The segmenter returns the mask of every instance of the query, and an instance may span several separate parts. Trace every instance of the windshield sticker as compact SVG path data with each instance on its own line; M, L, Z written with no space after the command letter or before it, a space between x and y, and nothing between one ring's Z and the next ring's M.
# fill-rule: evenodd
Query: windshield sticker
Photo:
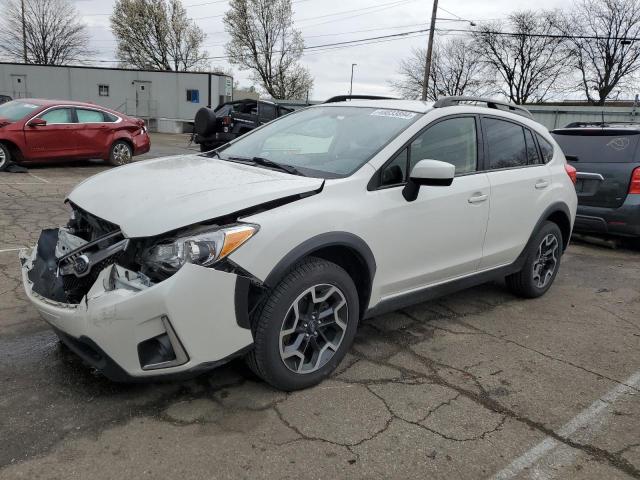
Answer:
M416 116L416 113L406 111L398 110L378 109L380 110L376 110L369 115L376 116L398 118L408 120Z

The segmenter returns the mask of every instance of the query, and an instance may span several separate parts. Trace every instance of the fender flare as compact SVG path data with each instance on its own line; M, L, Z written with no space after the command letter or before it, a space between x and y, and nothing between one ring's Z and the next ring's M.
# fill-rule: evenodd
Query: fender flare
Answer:
M373 253L368 245L363 239L356 235L348 232L339 231L320 234L307 240L295 247L279 261L264 280L264 285L268 287L273 288L285 275L290 268L296 263L307 256L320 249L328 247L339 246L347 247L357 252L367 266L370 282L372 284L376 269L376 262Z
M567 249L570 240L572 227L570 210L567 204L563 202L555 202L546 208L535 225L525 246L513 265L516 271L520 269L526 260L528 252L534 240L535 236L545 222L554 214L558 212L566 215L570 226L568 239L563 239L563 253Z

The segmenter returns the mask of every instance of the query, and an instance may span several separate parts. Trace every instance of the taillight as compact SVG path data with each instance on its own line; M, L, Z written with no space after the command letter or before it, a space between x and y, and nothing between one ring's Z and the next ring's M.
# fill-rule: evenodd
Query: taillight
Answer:
M632 175L628 193L631 194L640 194L640 167L637 167L632 173Z
M226 116L222 118L222 121L223 125L228 126L232 124L232 117L228 116Z
M568 175L575 186L577 182L577 172L576 168L571 165L567 164L565 164L565 170Z

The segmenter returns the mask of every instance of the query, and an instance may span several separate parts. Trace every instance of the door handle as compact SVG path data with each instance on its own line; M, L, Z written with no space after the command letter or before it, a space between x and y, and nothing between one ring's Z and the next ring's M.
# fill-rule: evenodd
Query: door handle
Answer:
M476 204L481 203L487 200L489 195L485 194L475 194L467 200L471 204Z
M548 187L549 186L549 182L546 180L538 180L534 187L537 189L543 189Z

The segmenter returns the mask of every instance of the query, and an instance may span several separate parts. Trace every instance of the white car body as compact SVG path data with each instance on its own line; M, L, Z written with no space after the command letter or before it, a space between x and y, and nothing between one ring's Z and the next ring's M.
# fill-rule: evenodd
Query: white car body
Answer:
M29 275L37 256L37 249L22 254L24 284L28 296L46 321L86 359L82 341L96 354L95 366L116 380L136 379L198 370L214 366L251 349L254 339L242 301L250 282L272 288L296 261L324 247L349 249L358 257L368 283L360 293L360 317L374 315L456 289L510 274L543 220L563 216L564 249L573 225L577 202L574 187L565 169L565 157L545 128L531 119L506 111L469 105L434 108L433 104L415 101L357 100L329 105L411 112L419 117L350 176L333 179L313 178L196 155L155 159L113 169L86 180L69 194L69 201L94 216L118 226L127 239L158 236L177 229L240 212L238 221L259 226L259 231L226 259L245 274L187 263L168 279L154 283L123 267L110 265L104 268L83 300L74 304L57 301L35 292ZM448 187L422 187L415 202L404 199L401 186L368 190L372 178L395 153L436 120L462 114L476 118L487 116L518 123L555 146L553 158L546 163L458 175ZM165 333L170 335L178 361L148 368L141 366L139 343ZM117 286L109 285L109 276L119 278Z

